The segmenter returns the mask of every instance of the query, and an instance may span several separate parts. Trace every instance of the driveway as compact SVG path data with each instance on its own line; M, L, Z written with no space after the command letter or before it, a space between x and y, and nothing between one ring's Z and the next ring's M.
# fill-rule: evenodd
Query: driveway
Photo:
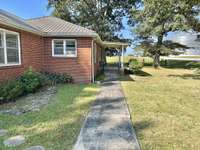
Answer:
M95 102L92 106L90 112L87 117L82 128L77 141L74 147L74 150L139 150L140 148L131 122L130 117L129 111L126 103L124 95L121 88L120 82L116 80L118 73L114 70L109 70L109 68L106 72L106 76L107 80L101 86L101 90ZM112 77L114 77L115 81L112 80Z

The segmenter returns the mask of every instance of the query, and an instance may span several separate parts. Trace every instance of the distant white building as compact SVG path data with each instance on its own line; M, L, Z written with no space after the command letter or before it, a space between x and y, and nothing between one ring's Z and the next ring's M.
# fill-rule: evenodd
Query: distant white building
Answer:
M169 40L173 40L171 41L177 42L181 44L185 45L190 48L185 51L184 55L200 55L200 33L188 32L174 32L176 33L172 33L168 35L166 39Z

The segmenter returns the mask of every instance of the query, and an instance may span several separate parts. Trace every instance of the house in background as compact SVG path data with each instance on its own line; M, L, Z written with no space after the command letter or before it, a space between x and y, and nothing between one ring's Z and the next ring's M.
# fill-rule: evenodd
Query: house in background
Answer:
M93 82L95 77L97 73L101 71L101 65L104 60L104 48L109 47L122 48L119 50L123 50L128 45L124 43L103 42L97 33L93 31L74 24L68 22L55 17L44 17L27 20L25 20L10 13L0 9L0 80L7 80L15 78L24 72L27 68L31 67L38 71L44 71L60 73L66 73L72 76L76 83L88 83Z

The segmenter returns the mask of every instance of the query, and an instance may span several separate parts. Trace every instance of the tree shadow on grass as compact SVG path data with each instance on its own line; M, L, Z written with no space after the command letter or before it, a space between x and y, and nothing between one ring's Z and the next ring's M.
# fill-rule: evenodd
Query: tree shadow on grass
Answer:
M133 125L137 133L141 132L143 130L152 127L150 126L154 126L154 122L152 121L148 121L142 120L144 121L141 121L133 123Z
M189 69L200 68L200 62L185 61L175 60L169 60L168 62L166 61L161 61L161 65L163 68L176 69Z
M126 76L127 75L130 74L140 76L146 77L147 76L152 76L152 75L142 70L132 71L128 70L130 71L125 71Z
M129 76L132 75L134 75L144 77L148 77L152 76L152 75L142 70L140 70L138 71L126 73L125 75L119 76L121 77L117 80L122 81L130 81L134 82L135 81L133 77Z
M138 76L144 76L144 77L148 76L152 76L152 75L142 70L139 70L133 73Z
M200 80L200 74L185 74L181 75L167 75L170 77L176 77L184 79L189 79Z

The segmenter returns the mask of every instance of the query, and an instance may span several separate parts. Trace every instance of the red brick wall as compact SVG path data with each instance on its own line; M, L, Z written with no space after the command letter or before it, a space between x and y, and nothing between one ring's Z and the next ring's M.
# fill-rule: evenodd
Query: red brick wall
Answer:
M31 66L33 68L38 71L42 70L51 72L66 73L72 76L75 82L78 83L90 83L92 79L91 53L92 47L92 38L77 38L77 46L78 50L77 55L79 55L75 58L60 58L52 57L52 38L44 38L40 36L34 34L19 30L11 28L6 27L0 24L0 28L2 28L20 33L21 55L21 62L22 64L18 66L0 67L0 80L6 80L14 78L20 75L27 69Z
M12 31L18 32L20 34L21 58L21 65L17 66L1 67L0 68L0 80L6 80L14 78L18 76L24 72L25 70L31 66L35 69L37 70L41 70L42 66L43 40L43 38L39 36L29 33L24 31L18 30L1 25L0 24L0 28L6 29Z
M73 58L66 58L52 57L52 39L55 39L53 38L46 38L44 39L45 43L45 53L44 66L44 70L52 72L65 73L71 75L76 83L90 83L92 79L91 72L92 65L91 67L91 57L92 43L92 39L90 38L77 38L77 57Z

